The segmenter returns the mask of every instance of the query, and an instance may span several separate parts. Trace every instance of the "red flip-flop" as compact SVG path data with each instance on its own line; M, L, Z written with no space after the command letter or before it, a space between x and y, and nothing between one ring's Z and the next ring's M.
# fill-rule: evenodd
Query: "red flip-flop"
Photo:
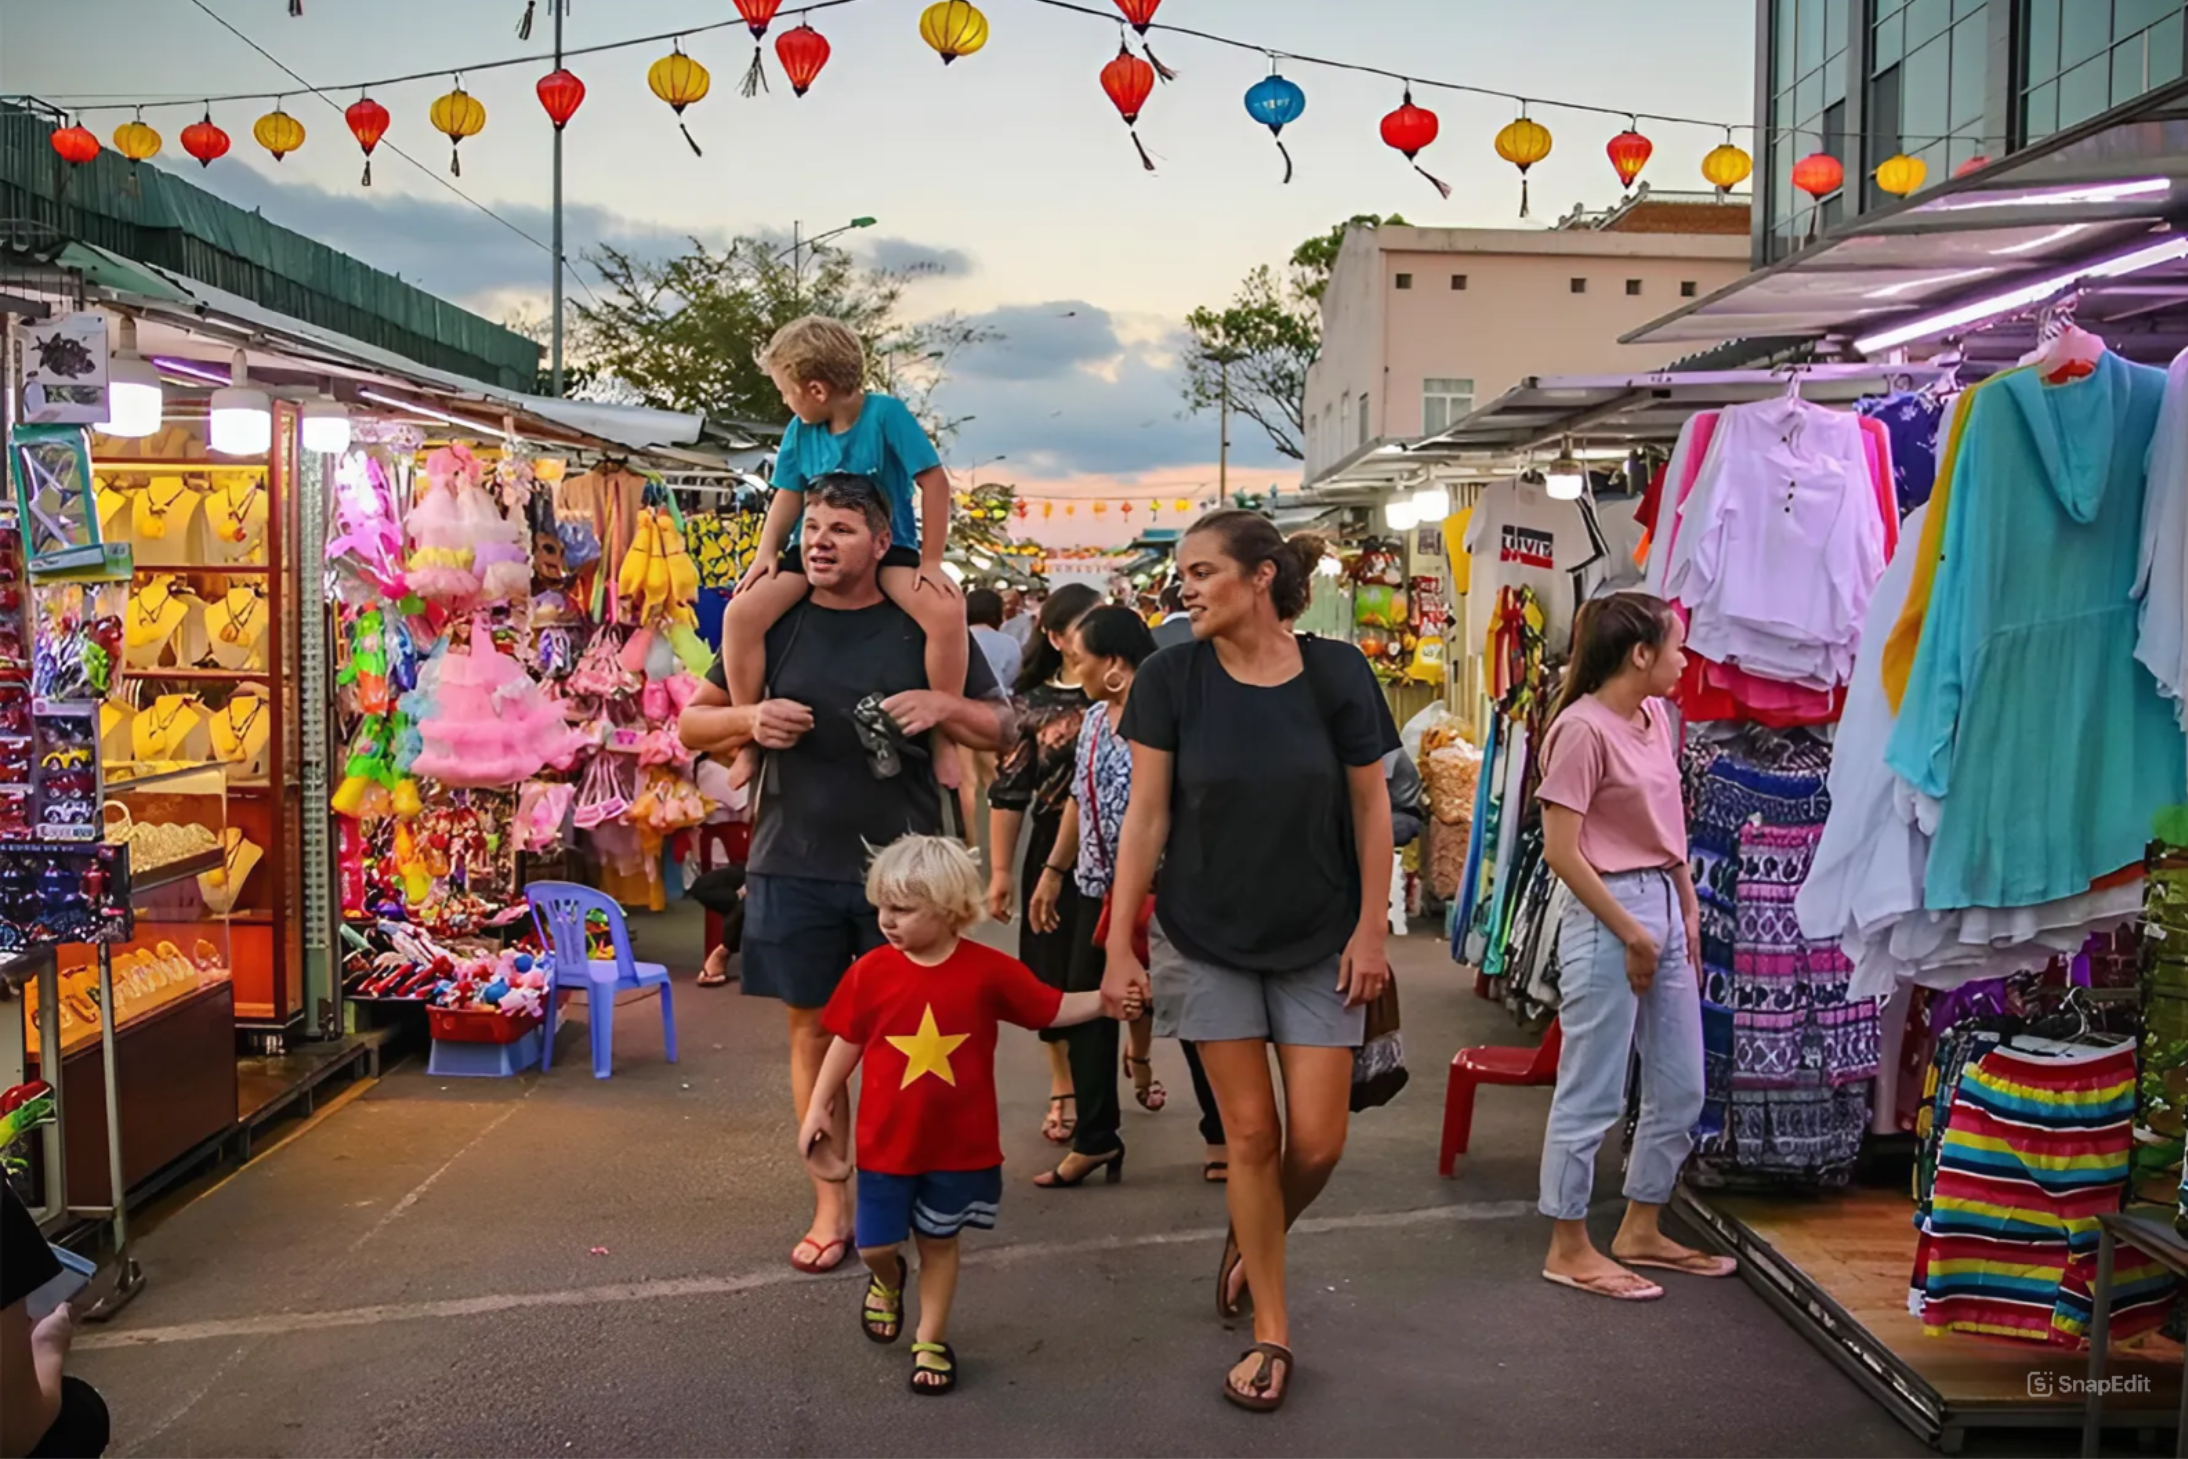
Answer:
M801 1240L793 1250L790 1260L793 1267L801 1273L812 1275L826 1274L840 1267L848 1255L848 1238L836 1238L824 1243L809 1237ZM811 1260L801 1260L800 1252L810 1247L819 1254Z

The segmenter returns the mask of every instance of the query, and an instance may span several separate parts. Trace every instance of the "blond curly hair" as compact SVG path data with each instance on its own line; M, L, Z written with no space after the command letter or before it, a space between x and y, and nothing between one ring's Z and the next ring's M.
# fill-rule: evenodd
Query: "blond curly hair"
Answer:
M985 881L973 856L962 842L941 836L906 835L877 852L869 868L865 888L867 898L874 906L912 906L935 911L960 930L979 920Z
M798 385L820 382L837 395L851 395L862 389L865 377L865 354L858 334L837 319L811 314L788 323L777 331L755 361L772 376L779 375Z

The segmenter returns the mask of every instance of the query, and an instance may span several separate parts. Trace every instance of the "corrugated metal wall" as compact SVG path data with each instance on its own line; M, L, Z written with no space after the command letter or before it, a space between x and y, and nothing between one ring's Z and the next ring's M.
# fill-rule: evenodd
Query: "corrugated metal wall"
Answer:
M536 343L309 238L222 200L153 165L134 167L110 149L71 173L50 148L47 116L0 101L0 221L41 223L65 236L233 293L297 319L339 332L431 367L513 389L533 389L541 354Z

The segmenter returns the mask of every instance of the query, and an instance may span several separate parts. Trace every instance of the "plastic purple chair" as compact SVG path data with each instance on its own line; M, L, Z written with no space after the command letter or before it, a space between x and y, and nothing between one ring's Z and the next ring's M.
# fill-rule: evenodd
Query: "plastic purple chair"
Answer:
M542 881L528 884L525 890L536 927L546 947L549 972L546 1006L554 1010L558 992L582 989L588 997L588 1024L595 1077L610 1078L612 1066L612 1030L615 996L619 991L658 987L662 1013L666 1061L677 1063L677 1044L669 975L662 964L634 962L622 908L613 899L594 889L566 882ZM586 922L595 911L606 915L615 954L613 960L590 959ZM540 1061L542 1073L550 1066L554 1040L550 1021Z

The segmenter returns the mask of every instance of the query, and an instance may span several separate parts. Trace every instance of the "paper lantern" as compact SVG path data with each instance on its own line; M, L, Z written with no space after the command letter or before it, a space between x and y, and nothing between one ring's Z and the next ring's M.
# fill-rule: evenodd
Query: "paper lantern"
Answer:
M1795 163L1791 175L1793 185L1819 201L1824 197L1839 190L1843 186L1844 169L1839 159L1825 152L1817 152L1804 157Z
M1054 502L1044 502L1042 505L1042 515L1044 519L1052 518L1054 511Z
M695 155L704 155L682 119L687 107L705 98L711 87L711 76L703 65L682 52L679 43L672 43L672 53L655 62L648 72L648 86L659 99L671 106L678 119L679 129Z
M1103 68L1100 74L1101 85L1119 112L1127 127L1145 170L1155 171L1155 165L1136 133L1136 122L1156 83L1153 66L1121 45L1118 55Z
M205 167L229 151L231 140L225 131L212 122L208 111L201 120L182 129L180 139L183 149Z
M781 4L781 0L735 0L735 7L755 40L755 47L751 63L741 83L741 93L749 98L765 87L762 42Z
M1719 201L1725 200L1732 189L1748 178L1752 171L1752 159L1747 152L1730 141L1728 132L1727 140L1714 148L1706 155L1701 165L1702 175L1716 190Z
M367 96L362 96L348 107L344 114L346 123L361 147L366 160L361 186L371 187L371 154L391 124L391 116L386 108Z
M831 53L830 43L808 24L802 24L778 38L776 48L778 59L797 96L804 96L827 62Z
M1497 132L1494 143L1498 155L1518 169L1523 181L1519 217L1530 217L1528 174L1530 167L1549 155L1552 149L1552 138L1547 128L1527 117L1523 109L1522 115Z
M162 148L163 140L160 133L142 121L141 116L118 127L111 138L115 150L135 164L157 155Z
M1293 178L1293 162L1281 139L1282 129L1302 116L1306 105L1305 92L1298 85L1272 70L1271 74L1254 84L1245 95L1244 103L1250 117L1270 129L1285 163L1284 183L1288 184Z
M1435 141L1440 131L1440 122L1434 112L1414 104L1407 86L1401 107L1383 117L1380 128L1382 138L1387 145L1401 152L1420 174L1434 185L1441 196L1447 199L1451 196L1451 187L1419 166L1416 156Z
M258 119L253 128L253 137L279 162L289 153L297 150L304 142L306 133L302 124L284 111L278 102L276 109Z
M465 91L458 80L454 89L434 101L429 111L429 121L434 128L451 139L451 175L461 176L459 148L462 140L481 131L486 121L486 111L482 103Z
M64 128L57 128L50 134L50 144L57 155L72 168L80 166L96 157L101 149L101 145L95 135L78 123Z
M1987 155L1978 155L1968 159L1953 170L1952 176L1957 179L1968 176L1989 165L1991 160Z
M1606 147L1606 153L1623 187L1629 190L1653 153L1653 144L1630 124L1628 129L1613 137Z
M927 8L921 17L920 32L927 44L938 53L946 65L959 57L976 53L986 44L989 31L988 22L982 12L968 0L940 0Z
M1902 153L1893 156L1878 165L1874 173L1875 181L1880 189L1895 196L1904 197L1921 188L1926 180L1927 166L1922 160Z
M1133 505L1130 501L1120 502L1120 512L1125 519L1129 519L1132 513Z
M1185 499L1179 499L1174 502L1174 509L1178 514L1183 514L1191 510L1191 503Z
M586 88L582 80L566 69L559 69L541 78L536 84L536 94L557 132L561 132L578 110L586 96Z

